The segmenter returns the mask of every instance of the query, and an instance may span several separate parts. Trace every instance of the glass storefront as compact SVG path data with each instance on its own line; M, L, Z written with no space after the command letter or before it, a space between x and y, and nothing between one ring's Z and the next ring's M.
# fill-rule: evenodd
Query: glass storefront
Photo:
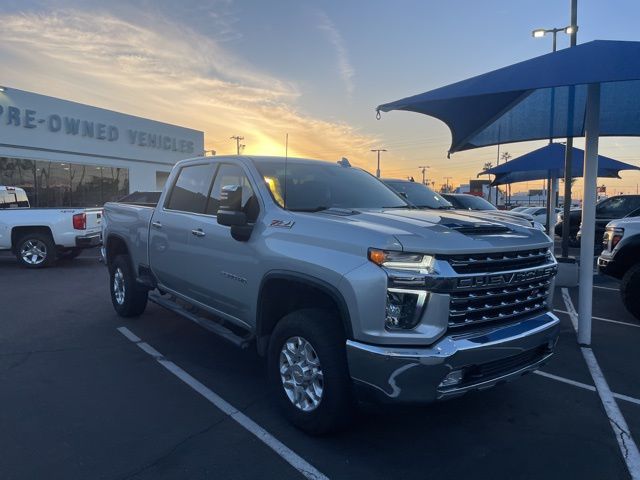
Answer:
M0 185L19 187L25 189L32 207L99 207L109 201L113 201L124 196L129 193L129 169L104 166L86 165L29 160L4 157L0 157Z

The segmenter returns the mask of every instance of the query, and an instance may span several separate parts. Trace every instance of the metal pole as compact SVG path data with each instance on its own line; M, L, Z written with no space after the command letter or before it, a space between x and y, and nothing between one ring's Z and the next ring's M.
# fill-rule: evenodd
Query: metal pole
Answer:
M573 138L567 136L565 156L564 183L563 229L562 234L562 257L568 257L570 232L569 223L570 219L572 180L572 170ZM571 4L570 25L573 27L570 36L570 47L574 47L577 42L577 0L571 0ZM568 110L568 125L572 127L573 123L575 88L572 86L569 87Z
M495 195L495 203L496 209L498 206L498 191L499 189L497 184L495 187L496 188ZM496 167L499 166L500 150L500 144L498 144L497 155L496 163ZM496 177L494 174L494 182L496 178Z
M380 178L380 150L378 150L377 153L377 164L376 177L379 178Z
M580 260L579 290L578 329L578 344L589 346L591 342L593 271L594 246L595 242L595 212L597 189L598 151L600 111L600 84L589 84L587 93L585 123L584 185L583 190L582 223L582 230Z

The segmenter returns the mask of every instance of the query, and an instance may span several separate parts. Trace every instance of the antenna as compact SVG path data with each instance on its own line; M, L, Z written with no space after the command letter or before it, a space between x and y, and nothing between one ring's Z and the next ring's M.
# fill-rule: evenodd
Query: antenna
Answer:
M286 209L287 189L287 174L288 152L288 133L286 133L285 140L285 154L284 171L284 175L283 198L283 208Z

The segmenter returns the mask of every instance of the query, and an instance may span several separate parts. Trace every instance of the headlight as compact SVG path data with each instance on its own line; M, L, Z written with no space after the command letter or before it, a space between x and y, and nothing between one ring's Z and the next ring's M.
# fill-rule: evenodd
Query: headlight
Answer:
M624 229L616 227L608 228L607 229L604 236L603 243L603 247L608 249L612 251L619 243L623 237L624 233Z
M435 261L434 257L429 255L392 251L386 251L371 248L368 252L368 257L370 261L380 266L392 269L418 271L416 272L427 274L433 272Z

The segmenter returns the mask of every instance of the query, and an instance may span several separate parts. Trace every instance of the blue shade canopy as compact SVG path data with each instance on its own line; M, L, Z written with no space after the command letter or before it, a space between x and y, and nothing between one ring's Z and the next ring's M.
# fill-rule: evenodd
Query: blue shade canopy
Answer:
M559 143L552 143L498 166L479 173L479 175L496 175L491 185L499 185L503 184L546 179L549 175L553 178L564 178L565 155L566 145ZM622 162L600 155L598 159L598 177L619 178L619 170L640 170L640 167ZM584 151L574 147L572 151L572 177L583 177Z
M451 129L452 141L449 153L497 144L550 138L579 137L584 135L584 126L587 84L601 82L600 136L640 136L640 42L616 41L593 41L575 47L544 55L424 93L379 106L377 111L406 110L437 117Z

